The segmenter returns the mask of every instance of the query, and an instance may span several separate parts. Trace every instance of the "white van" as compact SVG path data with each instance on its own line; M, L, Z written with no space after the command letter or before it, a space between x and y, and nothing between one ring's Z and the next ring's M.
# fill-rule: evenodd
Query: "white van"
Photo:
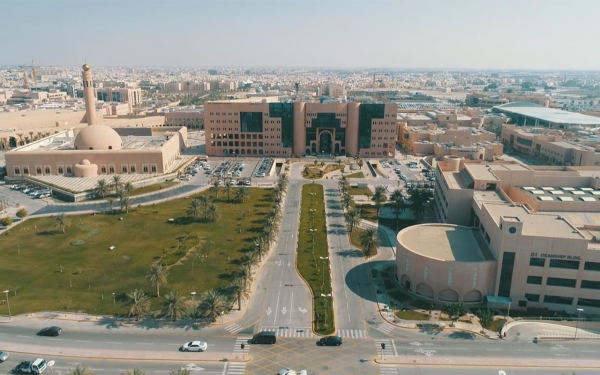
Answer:
M34 373L41 374L47 367L47 365L44 359L40 358L38 358L32 363L31 368L32 369Z

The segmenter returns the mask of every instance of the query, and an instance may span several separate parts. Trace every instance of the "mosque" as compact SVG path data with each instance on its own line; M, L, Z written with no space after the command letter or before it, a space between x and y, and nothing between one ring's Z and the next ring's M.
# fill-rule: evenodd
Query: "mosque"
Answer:
M160 175L172 172L182 163L181 153L187 146L187 127L160 128L160 131L149 128L113 128L96 122L95 101L92 73L88 64L82 66L83 87L86 112L87 127L66 130L6 152L5 156L8 179L29 178L39 181L44 181L51 177L55 180L59 175L64 181L64 177L98 179L105 175L119 174L124 175Z

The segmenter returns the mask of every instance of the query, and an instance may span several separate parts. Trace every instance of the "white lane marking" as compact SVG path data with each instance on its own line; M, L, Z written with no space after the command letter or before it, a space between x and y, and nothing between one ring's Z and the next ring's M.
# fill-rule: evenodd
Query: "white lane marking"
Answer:
M62 341L62 339L54 338L45 338L46 340L55 341Z
M77 342L84 342L89 343L93 341L83 340L74 340Z
M351 318L349 313L348 316L349 322L351 322Z
M112 344L119 345L123 343L119 342L106 342L106 344Z
M502 349L493 349L488 348L488 349L485 350L489 351L502 351Z
M28 336L19 335L16 337L25 338L32 338L34 337Z
M525 349L519 349L519 351L524 352L532 352L535 350Z
M153 343L136 343L136 345L153 345Z

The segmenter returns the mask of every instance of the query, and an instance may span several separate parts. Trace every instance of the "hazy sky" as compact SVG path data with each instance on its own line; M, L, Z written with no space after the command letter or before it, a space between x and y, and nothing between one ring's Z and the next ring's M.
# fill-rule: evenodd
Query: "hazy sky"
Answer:
M272 0L268 1L246 0L203 1L157 0L1 0L0 17L3 37L0 42L0 65L14 65L36 61L36 65L79 65L85 60L95 66L176 66L221 67L228 66L313 67L472 68L481 69L600 69L600 0L463 0L342 0Z

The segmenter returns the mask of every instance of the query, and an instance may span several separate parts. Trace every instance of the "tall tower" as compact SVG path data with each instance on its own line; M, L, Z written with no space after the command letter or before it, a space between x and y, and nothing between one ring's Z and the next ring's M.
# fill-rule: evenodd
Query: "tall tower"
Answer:
M96 116L94 89L93 87L92 74L90 70L90 66L88 64L84 64L82 68L83 69L82 74L83 85L84 99L86 110L86 117L88 125L96 125Z

